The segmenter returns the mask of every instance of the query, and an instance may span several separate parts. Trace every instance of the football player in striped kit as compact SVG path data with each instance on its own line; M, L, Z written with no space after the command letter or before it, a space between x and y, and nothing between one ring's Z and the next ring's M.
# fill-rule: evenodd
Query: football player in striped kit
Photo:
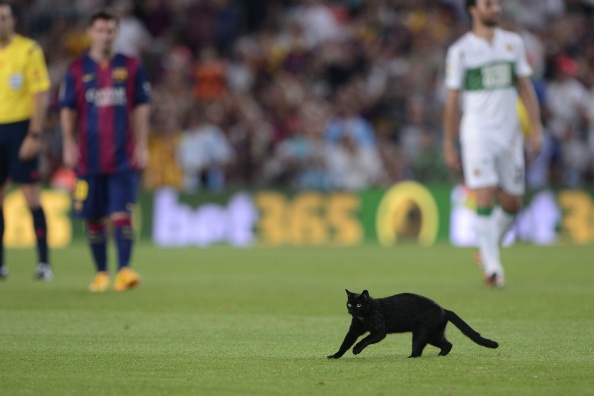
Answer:
M106 291L110 285L107 261L107 225L111 222L118 254L118 270L113 287L120 292L139 285L140 275L129 267L133 244L132 211L136 201L139 173L146 165L148 158L147 142L150 92L150 87L144 68L139 60L115 52L114 44L118 31L118 18L106 9L94 13L90 19L87 31L91 44L87 53L72 63L66 71L60 94L60 118L63 135L63 155L65 164L74 168L78 174L73 200L73 210L76 215L86 220L87 235L97 272L89 288L94 292Z

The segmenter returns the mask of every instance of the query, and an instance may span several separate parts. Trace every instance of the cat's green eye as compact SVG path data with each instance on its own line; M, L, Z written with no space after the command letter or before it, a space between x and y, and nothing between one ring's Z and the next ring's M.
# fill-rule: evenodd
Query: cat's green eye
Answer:
M349 302L347 305L348 307L352 307L352 306Z
M357 304L357 307L361 307L361 304Z

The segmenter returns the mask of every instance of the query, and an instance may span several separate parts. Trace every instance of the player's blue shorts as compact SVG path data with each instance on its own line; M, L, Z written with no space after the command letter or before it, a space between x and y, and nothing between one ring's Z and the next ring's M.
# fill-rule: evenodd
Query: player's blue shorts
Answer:
M139 176L138 172L128 172L108 175L95 175L79 176L76 183L73 199L73 212L76 217L91 220L97 220L108 216L116 212L126 212L131 215L137 198L137 191Z
M19 122L0 124L0 185L4 185L9 177L16 183L22 184L26 184L38 182L40 177L37 157L27 161L23 161L19 159L19 150L28 132L29 124L29 120Z

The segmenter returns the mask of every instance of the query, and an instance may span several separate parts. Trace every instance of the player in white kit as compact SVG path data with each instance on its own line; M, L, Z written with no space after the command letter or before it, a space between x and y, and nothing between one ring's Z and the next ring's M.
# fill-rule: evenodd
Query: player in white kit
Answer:
M483 272L487 286L504 287L504 272L499 255L499 241L514 221L514 216L521 208L525 185L523 139L517 109L518 95L528 112L532 129L527 135L528 153L533 156L540 150L542 143L542 130L538 103L530 78L532 70L527 61L523 41L519 35L496 27L502 10L499 0L466 0L466 7L472 19L472 29L454 43L448 50L446 62L446 81L447 94L443 119L444 135L444 155L447 166L457 172L463 170L465 185L475 193L477 206L477 239ZM460 140L462 167L457 148L458 131Z

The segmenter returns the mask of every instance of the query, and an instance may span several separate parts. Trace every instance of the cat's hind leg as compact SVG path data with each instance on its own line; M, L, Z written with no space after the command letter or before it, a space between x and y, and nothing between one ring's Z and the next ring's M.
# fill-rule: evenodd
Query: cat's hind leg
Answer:
M442 356L446 356L451 350L453 346L447 339L445 336L445 333L446 332L442 331L434 337L429 343L432 345L437 347L441 349L440 353L437 355Z

